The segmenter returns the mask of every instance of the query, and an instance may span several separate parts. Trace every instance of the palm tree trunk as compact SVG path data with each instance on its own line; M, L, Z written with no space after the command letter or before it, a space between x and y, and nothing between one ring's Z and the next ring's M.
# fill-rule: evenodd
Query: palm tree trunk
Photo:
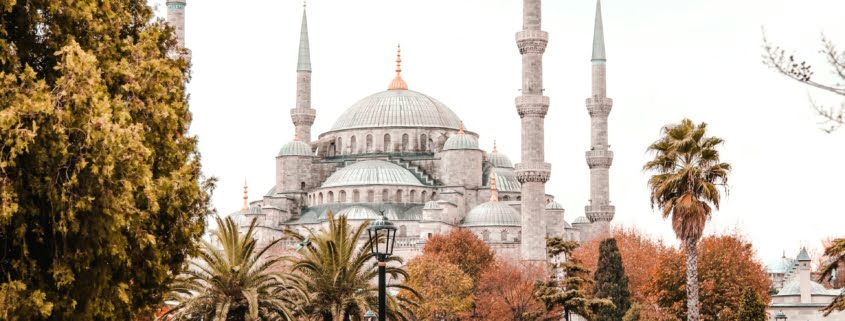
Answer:
M686 259L687 283L687 321L699 321L699 297L698 262L697 244L698 240L693 238L688 238L684 243L687 252Z

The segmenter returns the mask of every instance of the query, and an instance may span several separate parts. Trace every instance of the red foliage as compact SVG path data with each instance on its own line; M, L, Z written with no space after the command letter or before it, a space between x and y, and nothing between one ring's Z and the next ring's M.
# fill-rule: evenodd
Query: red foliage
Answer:
M484 272L481 276L476 294L476 311L482 320L503 321L535 320L539 317L546 315L544 307L533 295L535 281L544 277L548 273L544 267L528 263L518 262L510 262L500 259Z
M483 272L494 262L495 254L488 245L478 238L475 234L468 230L464 229L454 229L450 233L441 235L435 235L430 238L423 249L423 254L434 255L440 256L448 262L456 265L477 284L478 280Z

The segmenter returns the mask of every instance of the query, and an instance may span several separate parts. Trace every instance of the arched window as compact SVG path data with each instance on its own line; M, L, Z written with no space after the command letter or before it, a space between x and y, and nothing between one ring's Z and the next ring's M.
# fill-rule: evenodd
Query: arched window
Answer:
M360 202L360 192L357 190L353 190L352 200L355 204L356 203Z
M303 182L301 182L300 187L300 188L303 192L306 188L306 184L303 180Z
M372 135L368 134L366 137L366 152L368 153L372 152L373 139Z
M345 203L346 201L346 192L343 190L342 189L339 193L339 203Z
M350 139L350 154L355 154L359 153L357 151L356 137L354 136L353 135Z
M391 146L391 138L390 134L385 134L384 136L384 140L383 145L384 143L383 150L384 152L388 152L391 151L392 147Z
M416 190L411 190L409 194L409 203L414 203L416 199Z
M506 195L502 196L502 201L510 201L510 197Z
M428 147L428 141L427 136L426 134L422 134L420 137L420 151L424 151L423 152L427 151Z
M516 196L516 201L521 201L521 196Z
M369 203L373 203L375 202L374 197L374 191L372 190L368 190L367 195L367 202Z
M335 151L335 155L339 155L343 154L342 139L341 137L338 137L336 141L336 146L335 144L336 149Z
M323 194L321 191L318 196L318 204L323 204L324 198L323 199Z
M409 135L407 134L403 134L402 139L402 151L408 151L409 149Z
M385 188L382 192L382 200L380 200L384 203L386 203L390 202L389 195L389 191L386 189Z
M327 156L331 157L336 155L337 150L336 143L334 142L330 142L329 145L327 153Z
M507 230L502 230L501 233L501 241L503 241L503 242L507 241L508 235L508 234Z
M332 204L330 203L334 203L334 195L332 191L329 191L327 194L327 203Z
M481 234L482 234L482 240L486 242L489 242L490 232L487 230L483 230Z
M437 193L433 191L431 195L431 200L436 200L436 195Z
M406 237L407 235L407 230L406 226L402 225L399 228L398 236L401 237Z
M427 191L422 191L421 194L421 202L424 203L428 201L427 196Z
M403 201L403 194L402 196L403 191L401 189L396 191L396 203L402 203Z

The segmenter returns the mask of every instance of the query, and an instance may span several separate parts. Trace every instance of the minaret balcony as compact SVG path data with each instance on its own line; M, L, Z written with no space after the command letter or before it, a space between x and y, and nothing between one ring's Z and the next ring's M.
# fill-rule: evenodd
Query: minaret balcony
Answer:
M545 183L549 180L551 171L551 164L543 162L541 163L519 163L515 165L515 171L517 179L520 183L535 182Z
M592 222L605 221L610 221L614 218L615 214L615 206L611 205L599 205L595 206L589 205L585 207L585 214L588 219Z
M592 150L586 152L586 158L589 168L609 168L612 164L613 156L613 152L608 150Z
M607 117L611 111L613 102L612 99L604 97L593 97L586 99L586 103L588 111L591 117L596 116L600 116Z
M527 116L532 117L544 117L547 113L550 103L549 96L533 95L523 95L516 97L515 102L520 118Z
M294 108L290 110L291 117L295 125L309 125L313 124L316 117L316 110L309 108Z
M535 54L543 54L548 42L548 33L540 30L524 30L516 33L516 39L520 54L532 53Z

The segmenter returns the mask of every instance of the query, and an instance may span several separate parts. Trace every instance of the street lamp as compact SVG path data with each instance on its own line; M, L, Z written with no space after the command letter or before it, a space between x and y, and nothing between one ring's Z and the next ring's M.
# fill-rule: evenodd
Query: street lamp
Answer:
M787 316L781 311L779 311L775 316L775 320L778 321L783 320L787 320Z
M382 210L381 216L372 223L367 229L371 247L372 254L378 259L378 301L378 321L386 321L386 268L385 259L392 255L397 228L386 218Z
M364 315L364 319L367 321L375 321L376 316L374 312L370 310L368 310Z

